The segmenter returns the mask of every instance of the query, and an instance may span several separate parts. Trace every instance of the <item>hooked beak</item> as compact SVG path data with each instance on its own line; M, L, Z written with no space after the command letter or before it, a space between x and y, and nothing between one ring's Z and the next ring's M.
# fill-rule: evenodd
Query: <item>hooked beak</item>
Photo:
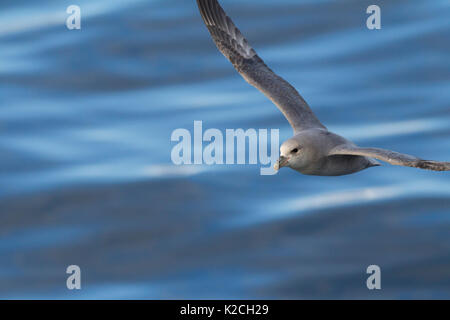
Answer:
M289 161L289 159L287 157L281 156L280 157L274 166L274 168L277 172L280 168L287 166Z

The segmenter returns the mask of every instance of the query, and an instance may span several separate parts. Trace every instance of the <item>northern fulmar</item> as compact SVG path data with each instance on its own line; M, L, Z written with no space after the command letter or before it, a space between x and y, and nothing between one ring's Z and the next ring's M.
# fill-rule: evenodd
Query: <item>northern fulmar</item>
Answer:
M280 157L274 167L277 171L282 167L289 167L303 174L323 176L337 176L355 173L368 168L381 165L376 159L395 165L405 166L436 171L450 171L450 162L443 162L424 160L417 157L377 148L360 148L350 141L330 131L319 121L306 102L293 86L272 71L256 53L216 0L197 0L201 15L217 47L247 82L265 94L282 112L294 130L294 136L281 144L280 151Z

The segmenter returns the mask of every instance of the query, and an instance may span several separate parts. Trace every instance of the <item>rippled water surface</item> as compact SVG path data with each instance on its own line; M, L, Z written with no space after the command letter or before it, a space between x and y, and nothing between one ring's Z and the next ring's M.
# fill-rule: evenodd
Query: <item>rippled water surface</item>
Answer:
M82 31L68 31L65 25L67 3L54 0L31 1L2 0L0 10L0 298L192 298L450 298L450 174L386 166L343 177L309 177L285 169L275 176L259 176L259 166L173 166L170 159L172 130L179 128L193 129L194 120L202 120L204 128L279 128L282 140L290 137L291 129L281 114L262 94L244 82L214 46L200 17L194 0L76 1L82 10ZM362 145L382 147L437 160L450 160L450 3L446 0L410 0L378 1L382 11L382 30L371 31L366 28L366 9L374 1L222 0L224 7L269 66L295 85L328 128ZM75 263L82 269L82 291L66 290L66 267ZM366 289L366 268L373 263L382 269L382 290L374 292Z

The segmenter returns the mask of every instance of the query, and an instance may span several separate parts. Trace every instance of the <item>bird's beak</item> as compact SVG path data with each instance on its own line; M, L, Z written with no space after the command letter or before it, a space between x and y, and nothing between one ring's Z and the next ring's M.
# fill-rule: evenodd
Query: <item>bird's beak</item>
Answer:
M287 157L281 156L280 157L274 166L274 168L277 172L280 168L287 166L288 164L289 159Z

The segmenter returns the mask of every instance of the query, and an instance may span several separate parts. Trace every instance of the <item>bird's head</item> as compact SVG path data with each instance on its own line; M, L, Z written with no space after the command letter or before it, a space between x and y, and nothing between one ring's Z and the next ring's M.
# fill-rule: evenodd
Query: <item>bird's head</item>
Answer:
M292 138L287 140L281 145L280 150L280 157L275 165L275 169L277 171L283 167L289 167L293 169L300 169L304 167L309 164L309 158L304 144L298 139Z

